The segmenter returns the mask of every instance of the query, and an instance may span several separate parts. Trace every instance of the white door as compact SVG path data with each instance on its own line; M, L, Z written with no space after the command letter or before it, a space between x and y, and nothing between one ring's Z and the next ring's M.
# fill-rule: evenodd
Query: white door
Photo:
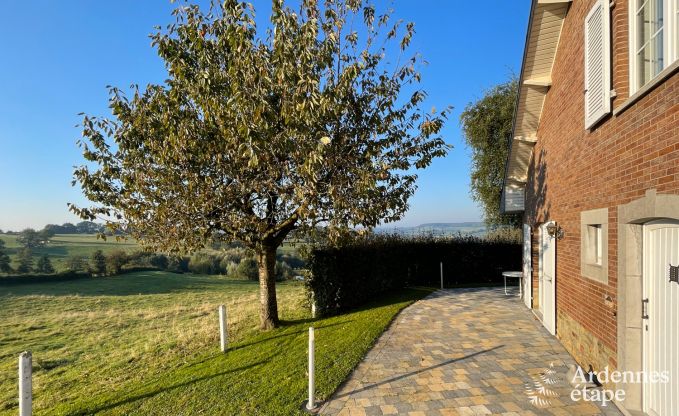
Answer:
M679 416L679 283L670 280L670 265L679 266L679 222L668 220L652 221L644 226L644 256L643 301L644 305L643 338L643 364L645 373L651 380L644 384L644 412L654 416ZM668 381L653 382L652 375L657 374L661 376L665 371Z
M549 222L544 224L540 228L540 257L539 278L540 308L543 324L551 334L555 335L556 325L556 299L555 295L556 283L556 270L555 266L556 260L555 256L556 252L556 239L548 234L546 227L554 222Z
M532 268L531 263L532 259L531 246L531 227L527 224L523 224L523 274L522 289L523 299L526 307L531 308L532 306Z

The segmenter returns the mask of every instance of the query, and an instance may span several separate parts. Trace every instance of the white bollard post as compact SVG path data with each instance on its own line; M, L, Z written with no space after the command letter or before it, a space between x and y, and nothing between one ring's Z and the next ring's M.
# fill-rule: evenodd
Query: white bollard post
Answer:
M440 273L441 285L441 289L444 289L443 272L443 264L444 263L440 262Z
M308 398L307 404L306 406L307 410L312 410L316 407L314 398L315 370L315 366L314 362L315 358L315 341L314 328L310 326L309 331L309 354L308 371L309 375Z
M311 308L312 318L316 318L317 312L316 305L315 294L312 290L311 295Z
M225 305L219 305L219 313L220 335L220 347L222 352L226 352L227 346L227 341L226 310Z
M19 367L18 371L19 379L19 416L30 416L32 413L32 356L31 352L26 351L21 353L19 357Z

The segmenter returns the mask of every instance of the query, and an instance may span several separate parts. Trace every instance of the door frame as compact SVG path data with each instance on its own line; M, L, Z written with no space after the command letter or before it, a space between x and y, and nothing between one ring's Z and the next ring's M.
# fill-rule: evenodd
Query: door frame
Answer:
M649 292L650 274L649 268L651 265L650 258L652 253L650 253L651 247L649 239L651 231L657 228L664 228L663 226L670 225L679 226L679 220L664 218L649 221L643 224L642 247L642 299L648 299L649 301L646 307L649 308L654 301L651 297ZM642 352L641 363L644 373L650 374L649 353L655 346L650 336L650 329L645 329L646 325L650 325L650 319L653 319L653 314L647 310L649 319L642 319ZM642 408L645 413L650 415L656 412L651 413L650 409L651 383L644 382L642 388Z
M522 267L523 275L522 287L525 307L532 309L533 292L532 278L532 232L530 224L523 224L523 263Z
M538 281L539 291L539 309L541 313L543 326L553 335L556 335L556 266L556 239L554 236L553 241L554 247L552 248L554 259L552 262L553 269L552 276L552 289L551 294L545 293L544 274L544 252L543 247L545 243L545 238L549 238L546 227L555 223L555 221L548 221L540 225L539 254L539 277ZM552 302L553 310L552 319L548 323L545 316L545 298L549 294Z
M646 190L644 195L631 201L617 206L617 237L613 234L611 241L617 242L617 331L617 362L619 371L639 372L643 370L642 363L642 321L641 317L642 293L643 224L658 219L668 219L679 220L679 194L659 193L653 188ZM617 384L617 388L625 391L625 400L616 404L627 413L642 412L643 384L623 381Z

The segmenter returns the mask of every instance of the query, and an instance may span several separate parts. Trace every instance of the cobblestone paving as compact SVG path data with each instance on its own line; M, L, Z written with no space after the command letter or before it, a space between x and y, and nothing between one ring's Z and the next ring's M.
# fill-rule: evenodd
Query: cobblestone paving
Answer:
M439 291L405 309L397 318L347 380L319 412L325 415L418 415L568 415L621 415L614 406L600 407L590 402L573 402L570 397L572 389L566 379L567 366L575 363L558 340L549 334L516 296L504 296L502 289L459 289Z

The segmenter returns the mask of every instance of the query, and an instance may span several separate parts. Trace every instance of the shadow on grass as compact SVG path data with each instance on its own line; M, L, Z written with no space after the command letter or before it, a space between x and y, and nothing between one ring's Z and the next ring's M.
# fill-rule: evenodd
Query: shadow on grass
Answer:
M75 415L88 415L112 409L121 406L152 397L158 394L166 392L218 377L233 373L241 372L268 363L270 358L250 364L232 369L195 378L168 386L158 386L149 391L131 396L118 401L110 402L101 406L81 410L77 410L68 414ZM150 383L145 386L138 388L137 391L146 389L154 383Z
M396 289L380 294L378 298L365 303L350 309L338 311L337 313L331 314L325 317L339 316L368 310L376 308L389 306L403 302L416 301L425 297L436 291L436 288L420 286L415 287L409 287Z
M461 361L502 348L505 345L501 345L495 347L473 353L460 358L447 360L432 366L427 367L414 371L406 373L375 383L374 383L353 391L333 397L329 400L331 400L348 396L365 391L370 390L384 384L391 383L428 371Z
M258 338L254 341L236 345L228 348L228 352L236 351L247 347L251 347L255 345L265 343L277 339L296 336L308 333L308 328L304 327L305 328L295 331L285 331L276 335L260 338ZM283 325L291 327L305 323L312 323L320 320L320 318L316 319L308 318L310 319L303 319L292 321L288 321L284 324L281 322L283 328ZM315 330L339 326L353 322L353 320L345 320L343 321L324 325L314 326ZM284 329L279 327L279 330Z

